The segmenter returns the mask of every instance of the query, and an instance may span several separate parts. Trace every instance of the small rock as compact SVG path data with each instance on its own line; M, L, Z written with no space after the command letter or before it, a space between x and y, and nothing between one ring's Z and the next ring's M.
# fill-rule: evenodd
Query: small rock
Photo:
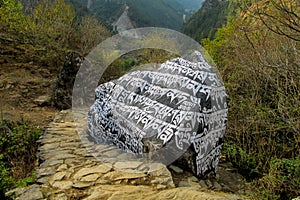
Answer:
M149 170L148 174L149 174L154 177L166 176L167 177L172 177L171 173L170 172L165 165L158 163L151 163L149 166Z
M62 180L65 176L67 172L63 171L64 172L57 172L57 173L53 175L52 180L54 181L58 181Z
M161 173L163 172L167 173L167 176L170 172L169 171L164 164L160 163L149 163L151 164L147 164L145 167L149 168L148 169L148 172L153 175L155 174L156 176L159 172L160 175L162 175ZM140 168L144 167L145 166L140 166L142 167Z
M19 198L19 199L34 200L38 200L43 199L43 195L41 191L40 192L40 187L37 185L33 185L29 187L25 192L26 193L21 194Z
M106 157L115 158L120 155L120 150L118 149L113 149L115 150L108 151L102 154L102 156Z
M209 188L206 184L204 180L200 180L199 183L199 185L203 188L209 189L207 188Z
M136 169L143 163L141 162L137 162L131 161L133 162L118 162L114 164L114 167L118 169Z
M63 160L49 159L48 159L39 166L41 167L48 167L55 166L59 164L62 164L63 162Z
M183 173L183 170L180 168L174 165L170 165L169 168L173 170L174 172L179 173Z
M194 176L190 177L188 179L189 182L199 182L199 180Z
M89 195L86 199L85 197L85 200L94 200L109 199L114 199L109 197L113 196L112 195L112 191L106 190L104 190L101 188L96 189L98 188L94 189L95 190L91 191L90 196Z
M67 164L63 164L59 166L56 171L58 172L67 170L68 168Z
M102 185L107 184L110 182L108 180L100 179L95 182L98 184L104 184Z
M41 168L37 169L37 173L35 174L37 174L37 178L39 178L43 176L47 176L51 175L55 173L55 169L51 167L47 167L49 168Z
M40 184L44 184L48 182L50 178L46 176L47 177L38 178L36 182Z
M75 159L65 159L64 162L65 164L70 165L75 165L73 164L77 165L80 165L82 161L78 159L74 160Z
M89 174L99 173L103 174L109 172L111 169L112 168L107 165L103 164L102 165L96 166L89 168L83 168L78 171L74 176L74 179L80 179L80 178Z
M65 189L70 189L72 187L73 183L72 181L56 181L52 184L51 184L53 187L64 190Z
M68 200L68 196L64 193L59 193L61 194L57 194L55 197L55 199L64 200Z
M222 189L222 187L216 180L213 184L214 189L218 191L221 191Z
M31 185L31 186L24 188L17 188L7 192L5 194L6 197L11 197L13 199L18 199L35 200L39 200L44 198L43 193L41 191L39 186L37 185Z
M42 95L44 96L40 96L34 100L35 103L40 106L46 106L50 105L51 101L51 97L47 95Z
M211 181L207 179L206 182L206 186L207 184L208 188L212 188L213 186L212 182Z
M69 158L75 158L76 156L72 154L66 153L62 154L52 155L45 156L45 158L49 159L47 158L50 158L59 160Z
M49 144L45 144L39 149L41 150L45 150L47 153L47 150L57 149L59 147L59 143L47 143Z
M81 181L86 182L92 182L96 181L99 177L99 175L97 174L92 174L85 176L80 179Z
M92 183L90 183L84 182L86 183L81 182L77 182L71 186L74 188L81 189L89 187Z
M190 187L191 186L188 182L184 181L180 181L178 184L178 187Z
M122 171L114 171L110 172L104 175L103 178L107 180L112 180L117 181L115 180L131 179L135 179L140 178L148 176L147 175L143 173L133 173Z
M155 187L159 190L167 188L167 186L166 185L162 185L160 184Z

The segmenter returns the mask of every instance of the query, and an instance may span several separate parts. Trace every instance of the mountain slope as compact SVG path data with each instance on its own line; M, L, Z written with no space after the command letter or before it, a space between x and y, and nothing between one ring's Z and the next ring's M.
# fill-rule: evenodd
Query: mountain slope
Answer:
M204 1L205 0L176 0L178 3L182 5L184 9L189 10L196 10L200 9L201 6Z
M195 40L199 41L203 38L214 38L216 32L218 28L222 27L223 24L226 23L226 18L229 14L231 5L230 1L226 0L206 0L203 4L203 6L191 17L189 19L183 28L183 32L188 35L194 38Z
M93 13L102 21L108 24L115 22L122 13L127 5L129 8L129 16L136 28L137 27L145 27L150 26L170 28L170 29L179 30L182 28L183 22L183 17L184 11L183 6L176 1L172 0L122 0L79 0L86 5L89 5L89 10Z

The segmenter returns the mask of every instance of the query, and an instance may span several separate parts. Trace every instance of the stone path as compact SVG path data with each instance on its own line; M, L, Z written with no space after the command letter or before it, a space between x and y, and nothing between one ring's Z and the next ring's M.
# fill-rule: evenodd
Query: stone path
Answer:
M199 180L191 174L173 165L168 168L161 164L157 163L152 163L146 164L139 160L113 146L101 145L96 146L87 142L83 146L84 137L80 140L76 127L73 120L72 112L69 110L62 111L56 115L54 121L50 123L43 135L40 137L39 159L36 184L29 187L10 191L10 193L15 193L15 198L27 200L54 199L64 200L73 199L95 200L102 199L116 200L123 199L188 199L226 199L239 200L247 198L242 197L243 191L243 183L238 175L232 172L233 168L229 166L225 163L221 163L219 169L217 177L204 180ZM96 148L97 155L92 154Z

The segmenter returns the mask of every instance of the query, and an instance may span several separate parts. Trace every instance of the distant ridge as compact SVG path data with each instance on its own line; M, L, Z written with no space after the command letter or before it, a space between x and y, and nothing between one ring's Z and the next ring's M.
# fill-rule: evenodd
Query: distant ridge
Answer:
M103 22L110 26L117 21L122 14L125 9L125 3L129 8L128 15L134 26L135 27L160 27L169 28L175 30L181 30L183 25L183 16L185 13L184 7L175 0L112 0L77 0L84 5Z
M192 37L196 40L199 41L203 38L208 38L213 39L218 28L222 27L222 25L226 23L226 19L230 11L230 8L231 4L229 0L205 0L205 1L200 9L191 17L188 20L185 24L183 28L183 32L188 35Z

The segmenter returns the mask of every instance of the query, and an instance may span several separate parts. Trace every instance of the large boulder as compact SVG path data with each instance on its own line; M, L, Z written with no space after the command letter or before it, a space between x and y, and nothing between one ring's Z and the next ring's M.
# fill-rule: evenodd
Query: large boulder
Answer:
M195 52L185 59L178 57L165 62L158 69L142 71L131 71L118 79L99 85L96 90L96 99L88 114L88 134L91 141L97 144L101 143L112 144L139 157L146 157L154 162L161 162L168 165L175 161L182 166L194 173L197 177L201 177L212 171L216 170L219 160L227 118L227 108L225 88L211 66L207 63L199 52Z

